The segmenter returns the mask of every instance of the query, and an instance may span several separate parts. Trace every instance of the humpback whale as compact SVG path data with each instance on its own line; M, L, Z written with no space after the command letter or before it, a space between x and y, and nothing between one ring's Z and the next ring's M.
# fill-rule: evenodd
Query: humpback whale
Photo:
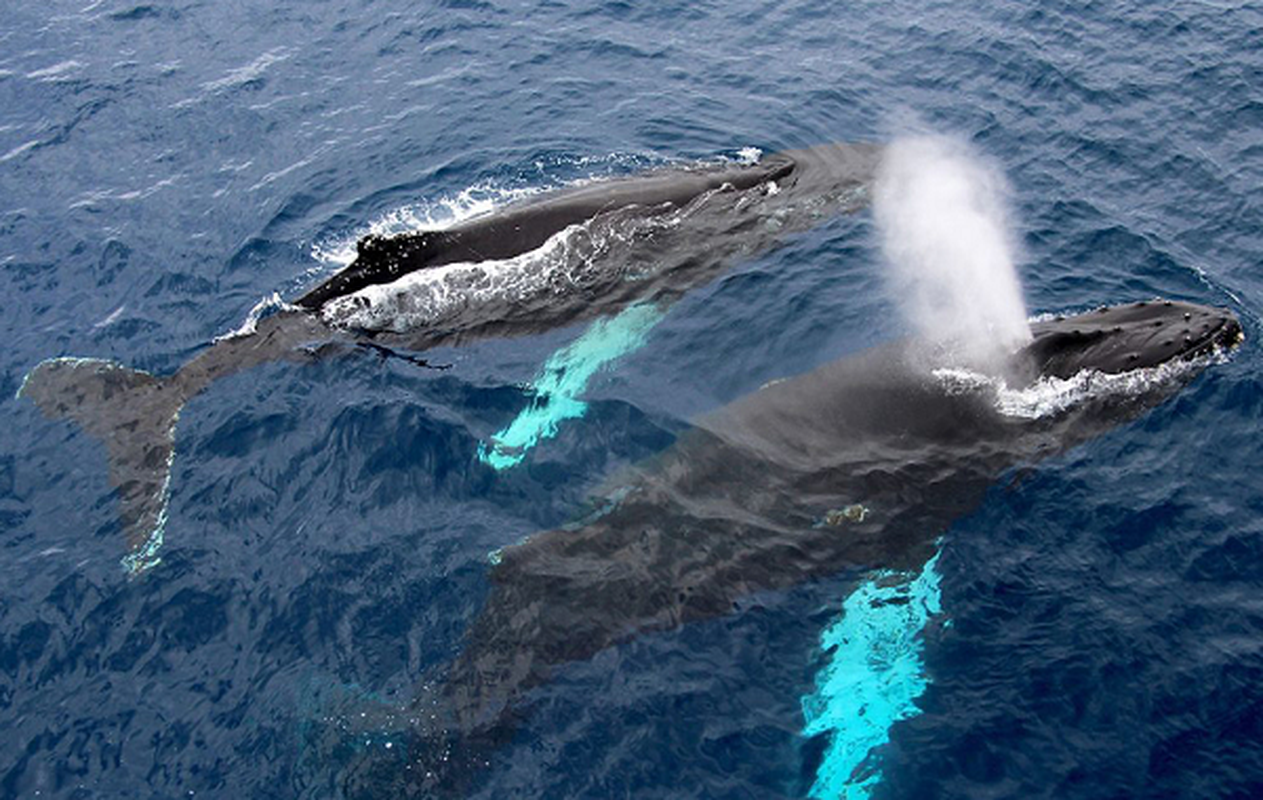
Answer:
M587 517L564 528L543 532L493 554L488 598L466 635L462 650L437 681L425 683L406 716L419 722L410 735L409 763L373 764L371 755L348 770L346 784L351 796L458 796L470 789L494 748L504 743L527 708L528 694L560 668L641 633L728 614L742 597L823 577L882 569L917 571L936 553L936 541L951 523L979 506L986 491L1004 472L1078 445L1168 399L1216 357L1244 340L1241 324L1229 310L1159 299L1035 321L1030 342L1012 355L997 375L941 368L926 344L911 340L893 342L769 385L701 418L666 451L641 467ZM1021 393L1060 392L1064 402L1037 413L1021 407Z
M218 379L276 359L303 359L364 346L383 355L422 351L484 337L526 335L612 314L640 301L665 304L716 274L739 256L760 253L790 233L832 215L862 207L881 151L875 144L832 144L768 155L757 162L683 166L572 186L531 198L444 230L425 230L389 237L370 235L359 240L354 262L274 314L252 322L244 332L217 340L173 374L160 378L107 360L65 357L46 360L28 373L18 394L31 399L48 418L70 418L106 444L110 484L118 491L121 525L128 546L123 567L136 574L157 564L166 521L177 418L184 404Z

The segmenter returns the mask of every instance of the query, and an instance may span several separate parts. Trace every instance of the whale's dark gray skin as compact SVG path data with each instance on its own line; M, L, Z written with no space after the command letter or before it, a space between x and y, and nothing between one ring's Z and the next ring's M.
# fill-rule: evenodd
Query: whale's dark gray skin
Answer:
M376 352L420 351L482 337L531 334L614 313L639 300L663 304L714 276L738 256L762 252L792 231L805 229L823 218L862 207L881 152L876 145L834 144L770 155L756 163L682 167L562 189L442 231L425 231L386 238L371 235L359 242L356 262L299 298L294 305L259 321L252 332L219 340L170 376L157 377L104 360L67 358L48 360L30 371L18 395L31 398L48 417L69 417L107 444L110 483L119 491L121 519L129 553L123 563L133 573L154 565L162 542L177 416L186 402L219 378L283 357L303 359L370 340ZM461 299L425 317L372 313L374 300L356 292L389 284L411 273L459 263L486 264L529 254L566 229L581 229L582 236L540 259L549 263L530 292L475 294L463 282L474 280L467 274L434 273L438 280L450 280L445 294ZM384 303L408 302L406 285L387 295ZM495 284L490 266L479 272L476 279Z
M527 691L545 681L558 666L590 656L636 634L730 613L740 597L789 587L811 579L874 569L921 569L947 525L976 508L989 486L1005 471L1072 447L1156 405L1209 363L1208 353L1240 342L1242 327L1229 311L1178 302L1151 301L1033 323L1033 340L1007 363L1010 387L1090 371L1110 376L1150 367L1122 390L1097 392L1056 413L1030 418L1005 414L996 404L995 385L960 386L933 374L916 342L891 343L768 386L700 419L671 448L628 480L605 506L574 526L538 534L501 552L490 570L491 592L439 688L420 693L412 717L437 720L414 733L409 770L353 768L347 791L366 796L461 795L498 742L510 735Z
M368 236L358 242L356 262L300 298L296 305L315 311L329 301L371 285L387 284L414 270L454 263L469 263L507 259L539 248L555 233L613 210L634 207L643 215L666 213L704 194L725 187L741 191L786 178L794 171L795 162L790 155L776 154L751 165L738 165L702 170L674 170L627 179L600 181L537 200L521 203L493 216L476 219L451 229L419 232L390 237Z
M1025 379L1037 375L1067 378L1088 366L1106 374L1156 366L1172 360L1195 358L1228 343L1242 332L1239 323L1219 309L1160 300L1113 307L1103 307L1092 313L1069 318L1061 317L1035 325L1034 340L1026 349Z

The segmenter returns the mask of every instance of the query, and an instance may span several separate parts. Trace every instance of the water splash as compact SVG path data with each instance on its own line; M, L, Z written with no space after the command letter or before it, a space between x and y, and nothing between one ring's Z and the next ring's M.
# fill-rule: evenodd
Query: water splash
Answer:
M441 326L474 309L488 310L498 305L518 306L533 300L566 293L599 280L608 273L597 257L629 233L589 223L568 226L547 239L541 247L507 259L455 263L413 271L390 283L370 285L351 294L329 300L320 311L322 319L330 325L361 330L402 332Z
M638 304L629 307L612 319L596 321L581 337L555 353L546 361L532 385L533 395L531 402L509 425L492 436L489 442L480 443L478 459L498 470L504 470L521 462L528 451L542 440L554 437L561 421L582 417L588 405L578 399L595 373L612 361L640 347L644 342L648 332L663 317L663 312L653 304Z
M278 311L298 308L285 302L279 292L273 292L263 297L251 308L242 324L235 329L224 334L217 336L213 339L213 345L231 339L242 338L254 335L257 331L258 323L264 318Z
M486 181L471 185L455 193L441 196L433 200L407 204L384 212L361 227L330 237L318 240L311 245L310 252L314 259L332 268L339 269L353 263L357 256L357 241L368 235L391 236L425 230L445 230L477 217L486 216L505 206L556 187L551 184L527 187L499 186Z
M915 578L889 571L878 572L863 584L844 602L843 615L821 635L821 649L832 653L827 666L817 675L815 692L803 698L804 736L828 735L829 741L809 796L831 800L868 798L882 776L875 762L875 749L889 742L889 729L894 723L920 713L914 702L928 686L922 658L923 643L919 636L931 616L941 614L941 593L936 554Z
M1015 269L1015 251L1006 204L1007 186L1000 172L985 162L964 143L943 137L922 136L893 141L883 157L874 191L874 213L881 234L884 253L890 263L889 286L908 320L925 340L944 343L946 357L956 365L971 365L993 373L1005 357L1031 340L1020 284Z
M1197 358L1168 361L1153 367L1132 370L1114 374L1085 369L1065 379L1046 375L1025 387L1011 388L1005 379L962 368L938 368L930 372L948 394L980 392L990 396L993 407L1005 416L1021 419L1036 419L1053 416L1087 401L1108 398L1134 398L1187 379L1211 364L1226 363L1231 356L1227 350L1217 349Z

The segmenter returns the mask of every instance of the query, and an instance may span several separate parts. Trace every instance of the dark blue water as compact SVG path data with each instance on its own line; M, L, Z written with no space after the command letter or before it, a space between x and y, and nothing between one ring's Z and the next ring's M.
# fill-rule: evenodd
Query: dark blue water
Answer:
M1263 299L1263 11L1241 3L847 3L280 3L276 4L53 2L0 9L0 259L4 304L0 366L0 797L332 797L357 748L386 747L372 709L407 703L421 674L453 657L486 592L487 553L575 517L606 478L666 447L691 418L753 389L900 334L869 215L839 217L745 262L675 305L638 350L599 375L584 396L589 408L512 469L497 471L476 460L477 447L528 404L522 385L583 327L447 350L448 373L368 357L313 364L275 363L218 383L183 410L162 564L137 580L124 575L116 506L100 443L13 397L26 371L48 356L87 355L170 373L275 291L291 298L337 266L318 257L404 210L433 207L473 186L526 190L667 160L786 149L830 141L883 141L913 123L968 138L1008 174L1023 253L1020 270L1031 311L1076 309L1161 295L1234 308L1250 337L1241 352L1135 423L1001 480L978 511L951 526L938 559L943 614L922 633L927 689L877 754L880 797L1243 797L1263 795L1263 446L1258 317ZM821 633L839 614L849 586L840 580L756 598L729 617L637 639L560 671L482 775L478 797L804 797L821 759L821 741L804 737L801 698L814 687Z

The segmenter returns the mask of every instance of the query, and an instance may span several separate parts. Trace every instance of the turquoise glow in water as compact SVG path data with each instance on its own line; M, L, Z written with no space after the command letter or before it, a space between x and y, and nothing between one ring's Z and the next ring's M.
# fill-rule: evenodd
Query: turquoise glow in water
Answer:
M818 798L867 798L880 779L880 770L871 762L875 749L888 742L891 724L920 713L914 701L928 686L922 658L923 644L919 636L931 616L941 613L940 579L936 555L912 581L900 573L882 571L867 580L845 602L842 616L821 635L821 648L832 653L827 666L818 674L815 693L802 698L806 736L828 734L829 742L809 795Z
M527 407L508 425L479 446L478 459L498 470L508 469L520 463L529 451L542 440L555 436L560 423L583 416L588 406L579 398L596 372L613 361L639 348L644 342L648 332L662 317L662 313L655 305L640 304L629 307L612 319L597 321L578 339L556 352L546 361L532 385L533 396Z
M421 353L386 335L403 352L455 365L443 373L349 357L275 363L215 384L180 415L162 563L130 581L117 562L125 548L105 448L75 423L46 419L30 398L12 399L24 374L50 356L96 356L169 376L276 291L291 301L345 262L361 232L445 221L466 194L532 192L666 165L839 141L886 142L896 130L940 130L968 138L1007 175L1026 301L1038 313L1165 296L1234 308L1251 336L1231 363L1207 371L1172 402L1067 454L1015 467L954 530L940 565L944 609L959 631L922 634L932 684L868 760L882 769L874 794L898 798L1249 797L1263 795L1263 483L1242 467L1263 462L1263 82L1259 3L610 2L159 3L0 3L0 281L4 294L0 451L0 797L350 797L364 762L405 783L411 761L391 767L361 733L416 758L422 735L382 724L364 687L406 715L432 711L432 682L463 647L492 585L485 554L592 511L588 498L688 430L688 414L713 412L773 377L801 373L899 335L870 213L827 219L771 250L724 259L725 274L679 298L639 350L602 368L579 396L590 408L503 473L475 461L479 446L532 402L529 384L547 358L589 327ZM747 603L728 617L653 636L560 669L558 679L524 697L519 730L472 778L468 798L765 798L807 794L834 728L815 738L804 786L802 699L827 661L819 640L865 575L824 577ZM638 269L676 234L638 227L625 267ZM786 496L786 513L817 514L828 493ZM754 492L759 486L713 483L713 491ZM888 512L874 493L846 495Z

